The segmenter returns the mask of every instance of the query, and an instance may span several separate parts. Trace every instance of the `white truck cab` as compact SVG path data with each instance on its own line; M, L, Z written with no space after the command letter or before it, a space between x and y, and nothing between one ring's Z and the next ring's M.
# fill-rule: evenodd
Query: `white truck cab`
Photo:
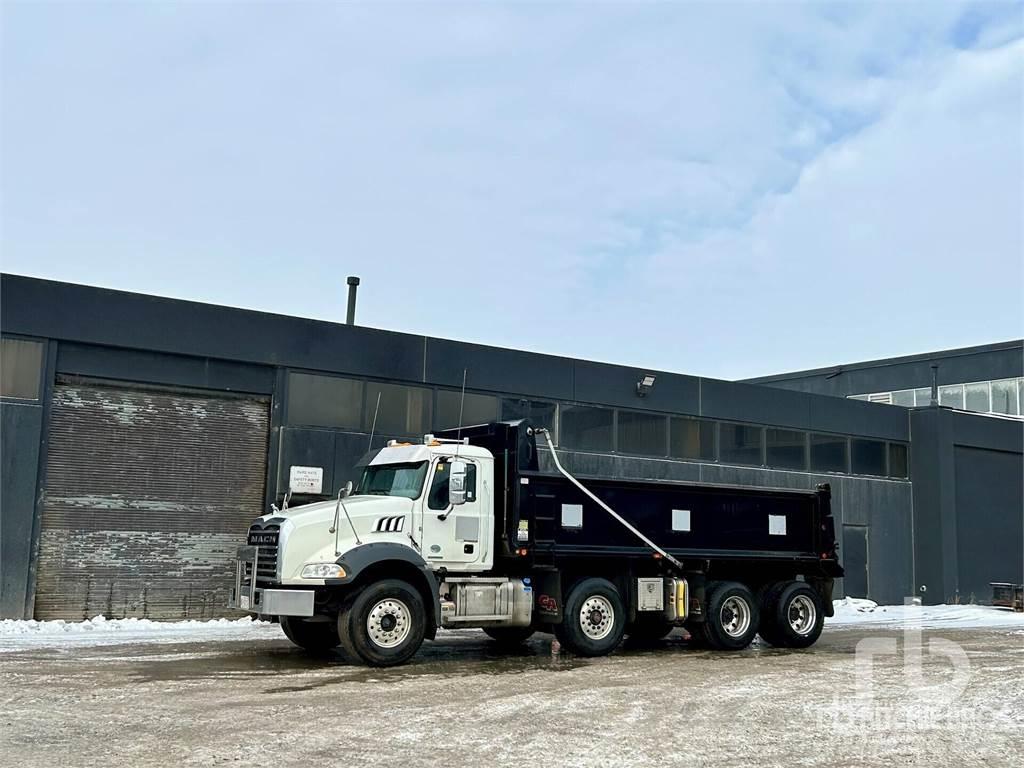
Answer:
M372 640L394 632L418 610L408 602L423 602L419 612L437 608L425 634L431 637L437 626L480 626L499 634L502 627L529 628L532 602L528 580L465 578L492 569L494 560L494 457L488 450L461 440L443 440L427 434L421 444L392 441L369 461L356 485L345 487L336 499L274 511L257 519L249 530L248 545L240 550L230 607L279 618L287 635L298 644L315 650L343 643L366 661L380 665L404 661L406 654L388 654L403 643L374 648ZM369 622L367 649L334 628L334 617L343 615L346 601L333 600L330 588L342 588L361 580L372 570L375 576L392 575L424 589L417 589L419 601L382 600L378 620L359 620L355 635ZM393 607L404 619L389 619Z
M324 584L326 578L338 578L337 561L352 549L368 544L388 542L409 548L437 569L444 568L451 572L480 572L492 567L493 508L492 481L493 456L483 448L437 440L428 434L422 444L391 442L372 459L348 496L343 492L339 498L273 512L258 519L252 528L277 530L277 551L264 554L276 557L276 582L288 586ZM453 474L465 486L461 496L453 505L450 492Z

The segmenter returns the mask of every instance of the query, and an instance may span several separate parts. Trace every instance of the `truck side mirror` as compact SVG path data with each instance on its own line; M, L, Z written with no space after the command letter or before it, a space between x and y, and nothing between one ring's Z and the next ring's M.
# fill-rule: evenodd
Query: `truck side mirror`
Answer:
M352 494L353 488L353 482L350 480L348 480L342 490L342 498L347 498Z
M467 467L466 463L462 461L452 461L450 465L449 486L449 503L454 506L463 505L466 501L466 489Z

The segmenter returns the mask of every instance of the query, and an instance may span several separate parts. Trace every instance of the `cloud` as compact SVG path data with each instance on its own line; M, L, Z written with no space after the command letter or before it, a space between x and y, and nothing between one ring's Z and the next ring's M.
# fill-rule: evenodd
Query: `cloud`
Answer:
M1020 292L1011 292L1021 255L1021 20L1008 4L785 4L732 6L658 4L413 7L308 4L284 16L267 7L204 6L5 7L0 94L3 109L0 255L7 270L333 319L344 317L344 275L361 274L360 320L368 325L726 377L1020 335Z

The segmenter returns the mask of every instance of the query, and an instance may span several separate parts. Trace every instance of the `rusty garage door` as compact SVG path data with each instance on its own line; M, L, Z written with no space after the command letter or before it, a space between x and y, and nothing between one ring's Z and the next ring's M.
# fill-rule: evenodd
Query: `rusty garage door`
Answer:
M267 456L268 401L251 397L188 393L123 385L104 385L58 381L53 394L36 584L35 615L41 619L81 619L85 617L207 618L228 614L224 607L233 578L232 558L252 519L262 513Z

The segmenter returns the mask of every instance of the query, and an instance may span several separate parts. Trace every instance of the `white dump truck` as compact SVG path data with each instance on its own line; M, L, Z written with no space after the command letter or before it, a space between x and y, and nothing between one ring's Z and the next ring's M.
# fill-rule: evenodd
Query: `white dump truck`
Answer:
M592 657L615 649L626 635L656 639L685 624L696 643L720 650L744 649L757 634L778 647L806 647L818 639L825 615L831 615L833 578L841 576L827 484L812 492L575 477L565 470L546 432L519 421L493 423L425 436L421 443L391 442L370 459L357 482L327 501L274 511L255 520L238 555L231 607L264 617L277 617L290 641L310 651L323 652L341 645L351 658L379 667L403 663L442 628L481 628L498 643L518 644L537 631L555 633L567 650ZM551 472L539 471L537 436L550 456Z

